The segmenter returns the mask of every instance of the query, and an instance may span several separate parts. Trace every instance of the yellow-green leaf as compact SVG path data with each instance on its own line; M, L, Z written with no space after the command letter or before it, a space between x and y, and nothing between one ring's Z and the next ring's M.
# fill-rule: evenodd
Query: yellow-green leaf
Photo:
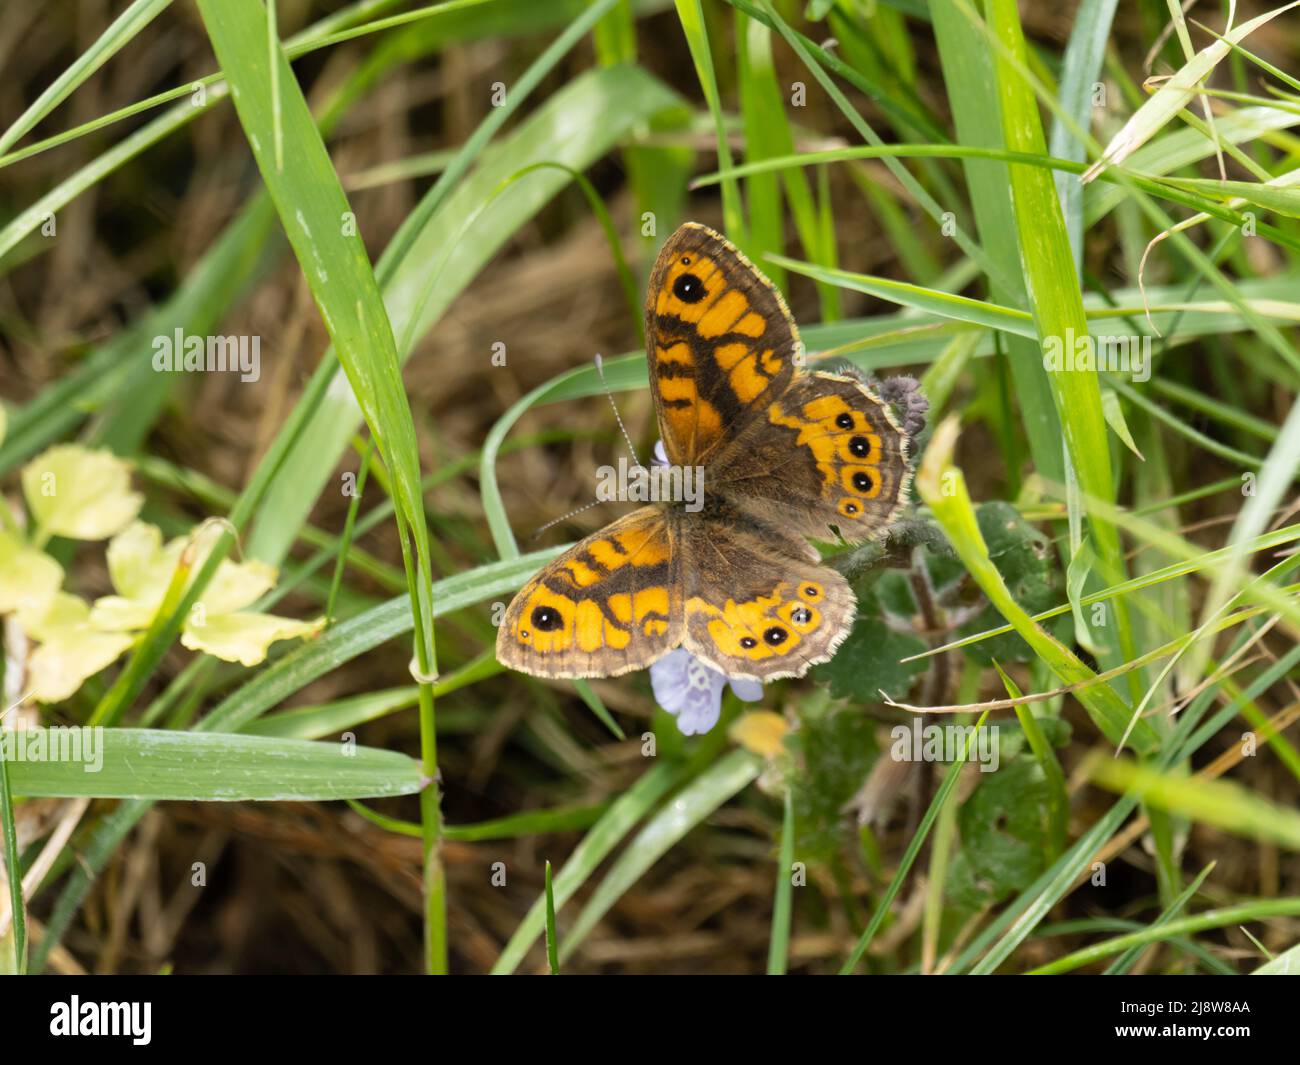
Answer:
M78 596L59 592L45 610L22 616L22 623L29 635L41 642L28 661L28 679L34 697L40 702L51 703L67 699L78 690L84 681L108 666L131 646L134 637L125 633L106 633L91 626L89 605Z
M51 447L23 468L21 480L28 507L39 535L58 535L81 540L100 540L110 538L134 519L143 503L144 496L131 490L129 465L110 452L70 444Z
M59 564L51 557L25 543L16 536L0 529L0 614L21 610L37 610L50 600L62 585L63 571Z
M311 621L300 621L266 614L238 612L207 617L201 624L194 621L187 622L182 635L182 644L191 650L202 651L229 662L237 662L247 667L255 666L265 660L271 643L285 639L310 637L322 630L326 619L321 617Z

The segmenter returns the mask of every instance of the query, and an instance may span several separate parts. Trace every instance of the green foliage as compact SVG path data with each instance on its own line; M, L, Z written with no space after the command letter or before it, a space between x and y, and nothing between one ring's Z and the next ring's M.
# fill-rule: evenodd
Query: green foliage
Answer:
M903 663L903 658L923 652L927 646L919 639L893 627L882 617L877 599L870 597L862 604L852 630L832 660L815 668L813 674L815 681L828 684L833 697L876 703L882 690L896 698L902 698L914 677L926 671L925 662Z
M1038 766L1029 760L1017 760L1000 768L989 782L981 784L962 806L958 818L963 846L953 862L948 887L949 896L954 903L973 911L1024 889L1042 872L1045 828L1040 812L1046 800L1046 783Z
M1030 614L1037 614L1060 601L1064 583L1049 540L1040 530L1026 521L1013 505L999 500L990 500L977 507L976 512L979 528L989 549L990 556L1015 600ZM1022 638L1012 631L971 645L967 653L983 664L1032 660L1034 655ZM932 578L942 599L947 588L959 595L955 584L964 580L964 571L954 559L934 558L931 563ZM998 627L1002 615L990 604L956 630L957 637L963 637ZM1051 629L1057 638L1068 641L1071 620L1063 618Z
M835 657L812 672L817 681L828 684L834 697L877 702L881 691L902 701L915 678L928 670L927 660L902 661L927 651L927 645L916 633L927 628L909 574L896 570L872 573L858 588L859 610L854 626ZM993 561L1015 600L1031 615L1048 609L1060 599L1061 576L1046 537L1011 505L995 499L976 507L977 521ZM950 554L926 549L922 560L935 608L942 619L965 618L948 632L959 639L997 627L1002 617L970 583L962 563ZM979 663L1029 661L1034 655L1020 636L1013 632L982 639L964 652ZM1065 638L1070 619L1064 617L1055 623L1057 638Z
M973 912L1026 889L1050 862L1049 783L1038 761L1025 749L1024 735L1015 724L998 723L997 732L1000 763L996 772L974 774L978 782L963 804L957 817L961 846L950 867L947 893L953 904ZM1067 723L1046 717L1038 722L1054 747L1065 745L1071 732Z
M793 762L788 782L793 794L795 850L801 860L826 862L843 847L850 830L843 809L861 787L879 753L875 735L877 723L854 707L832 704L821 694L804 699L799 709L799 727L787 737L786 746Z

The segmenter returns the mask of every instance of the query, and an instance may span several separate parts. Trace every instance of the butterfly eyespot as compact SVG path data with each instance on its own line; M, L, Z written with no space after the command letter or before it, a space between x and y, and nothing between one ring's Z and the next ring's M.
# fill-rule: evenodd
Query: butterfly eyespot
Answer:
M706 296L706 291L701 279L694 274L686 273L678 276L673 285L673 292L676 298L684 303L693 304L702 300Z
M871 474L864 471L860 471L853 475L852 482L855 489L865 493L871 490L874 484Z
M838 427L845 430L852 429L855 424L852 414L844 412L837 416L835 422Z
M757 644L757 640L752 637L745 636L741 638L739 641L741 647L748 650L754 648Z
M544 632L553 631L562 627L563 620L558 610L547 606L537 606L532 613L531 619L534 626L539 630Z
M764 631L764 640L771 646L777 646L784 642L788 637L788 633L785 629L778 626L774 626Z
M859 511L859 505L851 501L846 501L841 504L840 509L841 513L847 516L855 516Z
M531 635L530 631L525 629L521 629L519 633L520 638L525 640L529 639Z
M809 599L816 599L820 594L820 589L818 586L811 584L807 584L802 590L803 597Z
M866 457L870 451L870 443L864 436L854 436L849 442L849 449L852 454L857 457L862 458Z
M691 264L691 257L688 255L683 255L680 260L681 264L688 266Z
M798 625L806 625L811 619L811 613L804 606L798 606L791 614L791 618L792 622Z

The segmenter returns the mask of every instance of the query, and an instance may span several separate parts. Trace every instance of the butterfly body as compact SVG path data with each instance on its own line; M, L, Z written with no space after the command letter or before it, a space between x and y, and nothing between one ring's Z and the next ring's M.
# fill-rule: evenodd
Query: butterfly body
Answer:
M909 477L908 434L869 384L851 373L805 372L797 330L779 293L733 245L705 226L687 223L668 239L652 271L645 305L649 374L665 452L671 465L703 468L703 500L697 511L677 502L659 502L632 512L584 540L544 568L515 596L502 621L496 646L499 661L522 672L549 677L604 677L645 668L679 646L729 677L764 681L803 674L811 665L828 660L852 627L856 603L844 577L824 565L807 538L859 541L882 533L904 505Z

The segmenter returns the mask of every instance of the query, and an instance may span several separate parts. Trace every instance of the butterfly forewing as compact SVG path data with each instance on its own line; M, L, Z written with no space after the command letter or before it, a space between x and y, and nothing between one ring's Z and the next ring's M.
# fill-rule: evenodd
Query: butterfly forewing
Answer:
M674 465L703 465L763 411L768 401L787 387L794 374L794 355L799 343L794 323L779 293L733 245L709 228L688 222L667 240L652 271L646 300L646 336L651 385L667 456Z
M798 375L788 389L770 403L762 418L754 419L708 470L710 488L752 514L792 532L822 540L830 540L833 526L846 541L855 542L876 536L893 524L906 501L910 477L908 439L891 412L865 382L853 375L817 372Z
M681 642L680 556L675 541L676 513L662 504L641 508L588 537L543 568L513 599L498 631L496 655L503 664L529 674L550 677L603 677L645 668Z

